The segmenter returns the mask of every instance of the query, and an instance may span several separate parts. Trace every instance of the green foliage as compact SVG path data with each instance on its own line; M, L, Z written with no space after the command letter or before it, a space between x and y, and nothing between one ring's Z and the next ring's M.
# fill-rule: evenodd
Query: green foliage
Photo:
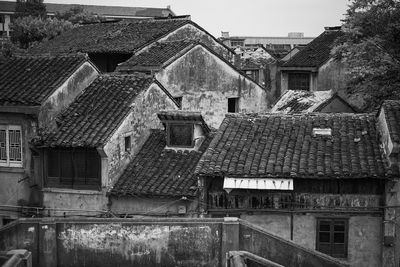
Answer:
M400 2L396 0L353 0L348 9L343 27L345 33L343 37L337 40L337 44L332 52L335 57L342 60L345 64L348 70L348 93L353 94L364 95L365 105L361 108L365 111L373 111L385 99L400 99L400 7Z
M27 16L31 16L45 18L46 16L46 7L43 3L43 1L37 0L31 0L25 1L17 0L15 11L15 15L14 13L15 18L23 17Z
M91 23L100 22L105 20L105 18L99 15L85 11L82 6L73 6L71 9L62 13L57 12L55 16L57 18L61 20L65 20L69 21L74 24Z
M13 33L11 38L12 42L18 44L20 48L24 48L25 49L35 42L39 42L45 39L50 39L60 34L60 33L73 27L73 24L70 22L62 20L58 20L57 18L52 19L50 18L44 19L37 17L27 16L29 17L21 17L16 19L10 26Z

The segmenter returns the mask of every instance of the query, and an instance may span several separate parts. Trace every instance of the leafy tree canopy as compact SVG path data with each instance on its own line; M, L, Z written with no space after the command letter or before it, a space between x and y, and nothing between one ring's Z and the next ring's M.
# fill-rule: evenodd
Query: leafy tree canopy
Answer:
M343 37L338 40L336 46L332 52L334 56L344 62L348 71L348 84L347 93L363 97L363 103L361 107L362 111L371 111L377 108L384 99L400 99L400 1L396 0L352 0L346 15L344 22L343 29L345 33Z
M27 1L17 0L16 5L14 17L16 18L28 16L40 17L45 18L46 16L46 6L44 5L42 0L29 0Z
M82 6L74 6L69 10L62 13L57 12L55 16L57 18L61 20L64 20L69 21L74 24L92 23L104 21L106 19L105 18L99 15L85 11Z

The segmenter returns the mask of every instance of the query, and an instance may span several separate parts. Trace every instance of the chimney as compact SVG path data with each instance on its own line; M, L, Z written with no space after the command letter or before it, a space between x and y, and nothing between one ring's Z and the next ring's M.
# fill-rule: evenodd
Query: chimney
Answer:
M227 31L223 32L225 31L221 31L221 37L224 38L229 38L229 32Z

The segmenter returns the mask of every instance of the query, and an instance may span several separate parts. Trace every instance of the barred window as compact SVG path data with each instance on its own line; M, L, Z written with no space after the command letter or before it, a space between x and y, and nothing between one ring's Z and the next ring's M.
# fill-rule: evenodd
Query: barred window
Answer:
M288 84L288 89L291 90L303 90L310 91L310 73L289 73Z
M0 125L0 166L13 167L22 167L22 133L21 126L11 125Z

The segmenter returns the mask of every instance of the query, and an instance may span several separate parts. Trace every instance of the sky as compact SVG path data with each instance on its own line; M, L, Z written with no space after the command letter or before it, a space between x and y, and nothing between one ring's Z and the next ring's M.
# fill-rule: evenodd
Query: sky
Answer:
M317 36L323 31L325 26L336 26L340 25L349 4L349 0L195 0L87 0L44 0L44 3L62 3L121 6L154 7L166 7L170 5L172 10L178 15L191 15L192 20L208 31L216 37L221 37L221 31L228 31L231 36L286 36L290 32L303 32L305 36L313 37Z

